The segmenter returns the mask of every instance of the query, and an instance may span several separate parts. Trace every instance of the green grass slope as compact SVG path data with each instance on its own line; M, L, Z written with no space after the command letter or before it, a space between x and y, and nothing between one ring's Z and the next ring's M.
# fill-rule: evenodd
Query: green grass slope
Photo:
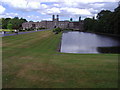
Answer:
M53 34L52 31L40 31L42 32L37 32L20 35L3 37L3 84L3 88L117 88L118 72L118 55L116 54L72 54L56 52L60 41L61 35L61 33L56 35Z

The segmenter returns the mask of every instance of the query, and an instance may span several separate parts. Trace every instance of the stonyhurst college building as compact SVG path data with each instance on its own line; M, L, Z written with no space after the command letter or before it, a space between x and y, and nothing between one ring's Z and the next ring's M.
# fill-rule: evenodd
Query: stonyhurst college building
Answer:
M59 27L63 29L67 29L65 28L69 29L73 29L83 31L83 20L82 22L81 17L79 17L79 21L71 21L73 20L69 21L59 21L59 16L58 14L56 19L54 14L52 17L52 21L48 21L34 22L26 22L22 24L23 29L28 28L46 28L50 29Z

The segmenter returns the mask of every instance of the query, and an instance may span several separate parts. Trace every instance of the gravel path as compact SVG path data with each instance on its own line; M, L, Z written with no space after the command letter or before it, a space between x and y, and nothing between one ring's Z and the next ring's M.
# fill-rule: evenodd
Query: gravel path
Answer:
M44 29L42 30L33 31L23 32L18 32L18 34L14 33L10 34L9 33L5 34L0 33L0 37L8 36L12 36L16 35L29 33L41 31L50 30L52 29Z

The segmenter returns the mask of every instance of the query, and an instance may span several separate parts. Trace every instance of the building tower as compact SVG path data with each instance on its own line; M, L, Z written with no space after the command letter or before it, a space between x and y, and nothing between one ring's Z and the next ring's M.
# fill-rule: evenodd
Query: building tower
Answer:
M55 19L55 15L52 15L52 21L56 20Z
M59 15L57 15L57 21L59 21Z
M82 31L81 19L81 15L79 18L79 30Z
M71 17L70 19L71 23L73 20Z
M81 20L81 15L79 18L79 23Z

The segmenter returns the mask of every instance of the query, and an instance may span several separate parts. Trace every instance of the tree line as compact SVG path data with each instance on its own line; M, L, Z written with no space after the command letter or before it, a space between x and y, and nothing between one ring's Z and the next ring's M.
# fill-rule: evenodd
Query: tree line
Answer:
M2 29L22 29L22 23L27 22L27 20L22 18L15 17L13 18L4 18L0 19L2 20Z
M119 35L120 33L119 29L120 19L120 5L116 8L115 8L113 12L112 12L108 10L103 10L97 14L97 18L95 20L94 16L93 18L85 18L84 21L84 30L88 32L92 32L105 33Z

